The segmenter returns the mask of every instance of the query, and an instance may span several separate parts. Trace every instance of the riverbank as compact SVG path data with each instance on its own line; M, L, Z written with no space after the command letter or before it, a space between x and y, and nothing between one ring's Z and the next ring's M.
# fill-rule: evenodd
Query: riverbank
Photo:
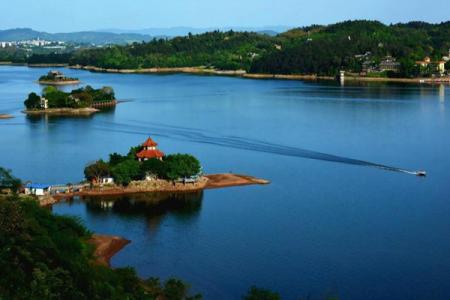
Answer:
M43 115L64 116L88 116L93 114L99 111L99 109L93 108L76 108L78 109L72 108L51 108L53 109L37 110L27 110L21 111L24 113L28 115L34 116L39 115Z
M115 236L101 235L95 234L87 241L95 247L94 254L96 259L96 263L102 265L109 267L111 258L120 251L127 245L132 241L130 241L121 237Z

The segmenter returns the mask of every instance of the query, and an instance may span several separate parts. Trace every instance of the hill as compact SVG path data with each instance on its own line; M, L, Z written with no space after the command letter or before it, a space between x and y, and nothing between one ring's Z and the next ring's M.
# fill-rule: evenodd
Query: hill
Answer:
M38 38L42 40L53 41L59 41L83 44L95 44L99 45L110 44L126 44L136 42L148 41L152 39L152 37L148 35L133 33L117 33L105 32L87 31L68 33L50 33L37 31L27 28L18 28L16 29L0 30L0 41L16 41L37 39Z

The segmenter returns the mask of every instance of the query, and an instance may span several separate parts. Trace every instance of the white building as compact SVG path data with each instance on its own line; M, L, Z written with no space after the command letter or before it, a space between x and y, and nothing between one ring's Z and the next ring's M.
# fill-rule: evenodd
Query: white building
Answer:
M25 188L25 194L30 195L43 196L49 194L51 190L51 186L46 184L27 184Z

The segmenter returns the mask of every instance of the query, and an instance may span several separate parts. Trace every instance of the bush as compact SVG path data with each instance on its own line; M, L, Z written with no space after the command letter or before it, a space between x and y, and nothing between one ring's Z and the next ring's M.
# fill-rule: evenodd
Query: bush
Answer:
M112 168L112 175L116 183L124 185L128 185L132 180L139 179L140 171L140 165L138 161L134 160L125 160Z

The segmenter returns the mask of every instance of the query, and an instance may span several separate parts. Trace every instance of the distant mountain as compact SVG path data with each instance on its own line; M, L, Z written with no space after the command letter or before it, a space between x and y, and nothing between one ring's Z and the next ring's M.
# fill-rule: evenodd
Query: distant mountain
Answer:
M257 32L269 35L275 35L279 33L284 32L292 28L291 27L285 26L275 26L253 27L247 27L229 26L227 27L209 27L205 28L185 27L156 28L150 28L135 30L114 29L114 28L100 30L100 31L109 32L120 34L130 33L147 35L154 36L163 36L167 37L184 36L188 35L189 33L196 34L200 34L217 30L222 31L227 31L231 30L241 32L246 31L253 32Z
M145 34L131 33L118 33L106 32L88 31L68 33L50 33L36 31L29 28L18 28L16 29L0 30L0 41L15 41L36 39L38 38L43 40L71 42L87 44L96 44L100 45L109 44L126 44L134 42L148 41L154 38L153 37Z

